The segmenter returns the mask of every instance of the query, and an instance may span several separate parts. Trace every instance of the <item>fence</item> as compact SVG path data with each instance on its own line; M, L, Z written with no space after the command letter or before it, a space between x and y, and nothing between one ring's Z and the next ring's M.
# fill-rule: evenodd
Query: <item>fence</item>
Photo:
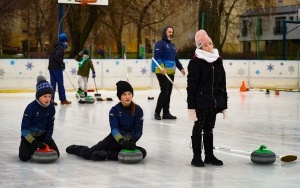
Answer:
M240 88L242 81L245 81L247 87L254 88L271 89L300 90L300 82L299 78L300 72L299 61L273 61L251 60L224 60L223 63L225 68L228 88ZM128 79L135 89L144 89L159 88L158 82L154 73L151 72L151 59L127 59L126 61L123 59L93 59L93 63L96 71L96 81L98 89L115 89L115 83L119 80L125 80ZM36 79L38 75L44 75L49 81L48 63L48 59L0 59L0 92L15 92L32 91L35 89ZM77 87L77 72L78 66L76 61L72 59L65 59L66 65L66 70L71 79L72 83ZM175 77L175 83L178 88L186 88L187 81L187 77L181 75L178 70ZM64 82L66 90L74 90L66 75L64 75L65 79ZM180 60L186 70L189 60ZM94 84L90 77L89 84L89 88L94 88Z

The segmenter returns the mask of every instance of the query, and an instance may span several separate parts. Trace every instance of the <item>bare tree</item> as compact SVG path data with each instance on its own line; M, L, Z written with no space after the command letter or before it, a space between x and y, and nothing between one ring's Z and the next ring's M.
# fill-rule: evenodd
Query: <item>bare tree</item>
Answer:
M69 31L71 36L72 44L72 48L70 53L70 57L73 58L84 48L85 43L89 36L101 12L100 8L96 6L86 6L74 5L70 8L69 12L66 17L67 17L67 22L69 27Z

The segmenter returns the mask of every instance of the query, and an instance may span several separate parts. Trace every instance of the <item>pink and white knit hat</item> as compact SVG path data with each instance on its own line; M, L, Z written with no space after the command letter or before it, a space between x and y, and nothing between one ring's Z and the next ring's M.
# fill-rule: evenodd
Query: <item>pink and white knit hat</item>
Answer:
M197 48L200 48L205 44L209 42L212 42L211 38L208 36L205 30L198 30L200 31L196 32L195 37L195 43Z

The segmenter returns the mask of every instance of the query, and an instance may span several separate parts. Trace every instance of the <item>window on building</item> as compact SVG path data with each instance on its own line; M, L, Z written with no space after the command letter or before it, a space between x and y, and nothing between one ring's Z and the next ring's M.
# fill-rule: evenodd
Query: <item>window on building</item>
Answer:
M251 51L251 42L247 41L244 41L243 44L243 53L250 53Z
M279 35L283 33L283 20L287 19L284 17L275 17L275 28L274 26L273 31L274 35Z
M242 23L242 34L241 32L242 36L242 37L246 37L247 35L248 28L247 27L248 20L243 20Z

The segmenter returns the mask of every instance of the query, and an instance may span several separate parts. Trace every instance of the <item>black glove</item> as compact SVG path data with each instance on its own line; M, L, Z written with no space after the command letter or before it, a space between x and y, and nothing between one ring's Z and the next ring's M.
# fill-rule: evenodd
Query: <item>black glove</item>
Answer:
M95 72L93 72L92 77L93 78L97 77L96 76Z
M42 142L40 142L36 140L35 139L32 143L32 145L34 149L34 150L39 149L43 149L47 146Z
M62 70L65 70L65 63L63 62L64 63L60 66L62 66Z
M123 148L123 149L127 149L132 150L136 149L136 147L135 143L128 141L127 141L122 138L119 140L119 142Z

